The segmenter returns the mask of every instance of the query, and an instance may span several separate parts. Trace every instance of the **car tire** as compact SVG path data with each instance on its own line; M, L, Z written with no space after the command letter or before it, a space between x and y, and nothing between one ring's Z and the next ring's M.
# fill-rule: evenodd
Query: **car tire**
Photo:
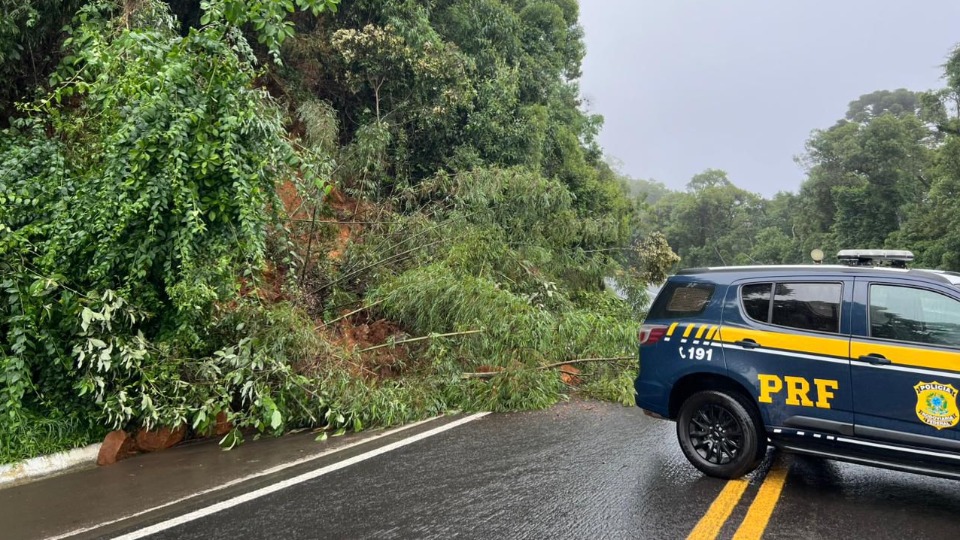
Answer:
M686 399L681 406L677 419L677 433L681 448L687 459L698 469L709 476L727 479L739 478L754 470L765 456L767 440L762 429L763 425L752 403L738 393L710 390L695 393Z

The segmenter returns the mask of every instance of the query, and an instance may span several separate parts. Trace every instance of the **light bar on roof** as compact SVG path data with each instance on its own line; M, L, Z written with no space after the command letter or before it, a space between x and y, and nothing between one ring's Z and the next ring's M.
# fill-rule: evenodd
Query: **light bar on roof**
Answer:
M905 267L906 263L914 261L914 255L911 251L903 250L863 249L851 249L849 250L840 250L837 254L837 258L841 263L866 266L887 263L892 266Z

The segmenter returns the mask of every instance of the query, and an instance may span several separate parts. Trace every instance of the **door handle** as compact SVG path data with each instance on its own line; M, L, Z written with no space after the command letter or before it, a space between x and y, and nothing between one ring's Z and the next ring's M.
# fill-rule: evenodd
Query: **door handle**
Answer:
M868 362L873 365L890 365L892 362L880 354L873 353L866 355L859 356L859 360Z
M755 349L761 347L758 343L752 339L748 338L737 341L733 343L746 349Z

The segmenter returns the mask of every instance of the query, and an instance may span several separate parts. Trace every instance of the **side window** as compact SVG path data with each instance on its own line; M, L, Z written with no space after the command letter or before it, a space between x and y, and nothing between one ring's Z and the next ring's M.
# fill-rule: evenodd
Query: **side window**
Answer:
M744 285L741 290L741 300L745 311L751 319L761 322L769 322L771 301L773 285L772 283L763 283L759 284L754 284Z
M703 312L713 296L715 285L711 283L675 283L668 282L657 298L650 310L648 318L653 319L662 319L691 317L699 315Z
M775 291L772 324L807 330L838 333L840 325L840 310L842 295L842 285L838 283L777 283Z
M869 307L870 336L878 338L954 347L960 347L960 302L943 294L925 290L899 286L872 284L870 288Z
M761 322L805 330L838 333L840 326L840 309L842 297L842 285L838 283L766 283L745 285L741 289L741 301L745 312L751 319Z

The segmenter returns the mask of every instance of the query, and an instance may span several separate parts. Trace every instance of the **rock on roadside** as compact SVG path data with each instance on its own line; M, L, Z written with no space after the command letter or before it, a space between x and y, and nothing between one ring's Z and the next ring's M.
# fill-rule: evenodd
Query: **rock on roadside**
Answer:
M129 433L121 430L117 430L111 432L106 436L98 454L97 465L111 465L136 453L136 443Z

